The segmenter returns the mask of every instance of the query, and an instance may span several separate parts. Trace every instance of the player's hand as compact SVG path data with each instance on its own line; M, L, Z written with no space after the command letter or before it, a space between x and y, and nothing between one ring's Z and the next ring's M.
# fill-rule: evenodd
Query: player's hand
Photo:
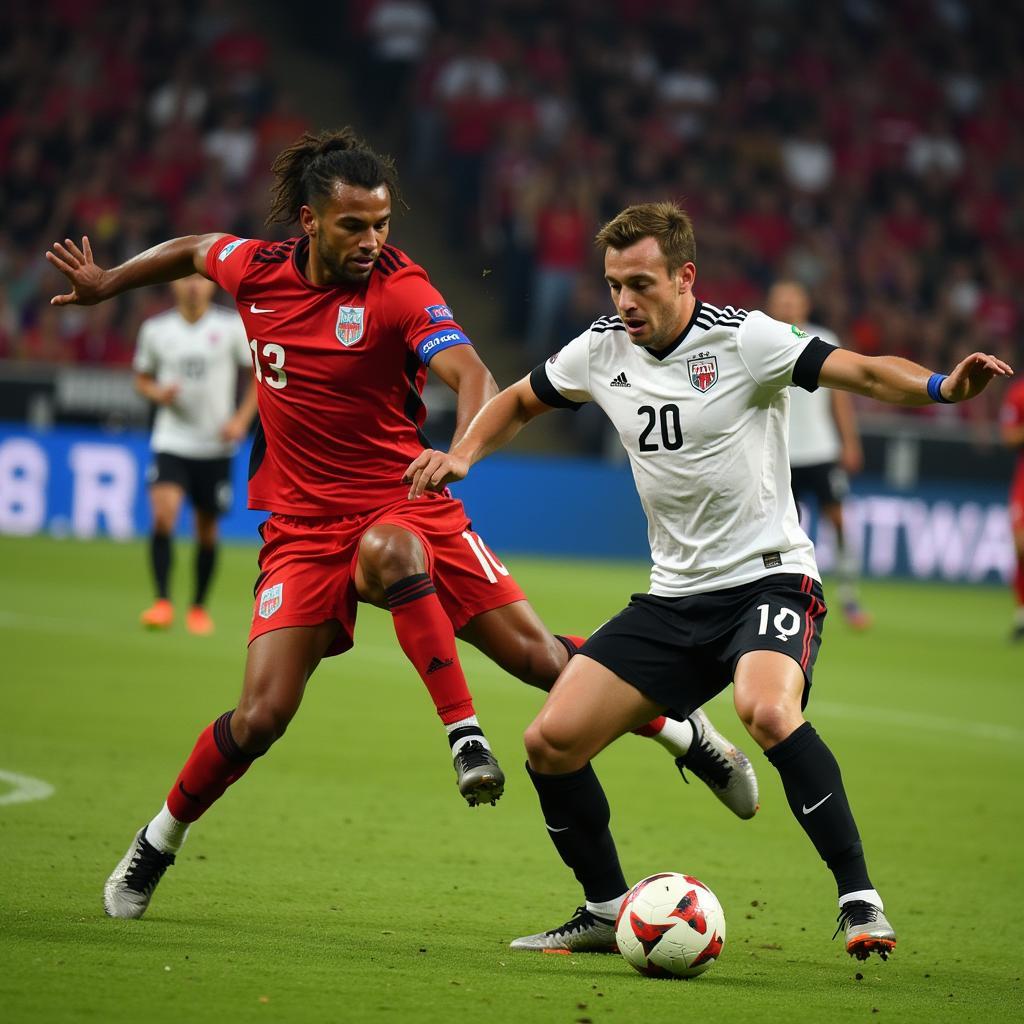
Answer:
M63 244L55 241L51 250L46 252L45 257L52 265L67 277L73 288L69 293L54 295L50 301L51 305L59 306L68 304L87 305L96 304L105 298L103 283L107 272L95 264L88 236L83 236L80 249L70 238L66 238Z
M862 471L864 463L863 452L859 446L845 446L840 456L840 465L849 475L853 476L858 474Z
M448 453L427 448L411 463L403 477L403 481L411 484L408 496L410 500L418 498L427 491L440 491L449 483L464 479L470 468L467 460L453 456Z
M222 427L220 433L221 439L227 442L233 443L237 443L243 440L247 432L247 427L245 423L237 417L231 417Z
M974 397L982 392L993 378L1011 376L1014 372L1009 365L993 355L975 352L961 361L941 384L941 393L949 402L960 402Z
M180 393L180 385L177 383L170 383L159 389L155 396L155 402L162 406L169 406L173 404Z

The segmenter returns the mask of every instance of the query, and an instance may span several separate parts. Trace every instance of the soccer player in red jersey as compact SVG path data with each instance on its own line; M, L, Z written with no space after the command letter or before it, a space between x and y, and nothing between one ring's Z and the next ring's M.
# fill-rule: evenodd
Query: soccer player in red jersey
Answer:
M1011 638L1014 642L1024 642L1024 381L1016 383L1007 391L1000 413L1002 436L1005 444L1016 451L1016 463L1009 494L1009 509L1016 556L1016 563L1013 582L1016 605L1015 615Z
M455 439L498 388L423 269L387 241L397 182L394 167L346 129L301 138L277 157L271 221L300 221L303 235L276 244L217 233L169 240L109 271L96 266L87 240L55 245L46 258L72 282L72 292L53 298L53 304L93 304L132 288L201 273L231 292L247 330L257 384L259 417L250 465L249 506L267 511L243 687L238 705L205 728L155 819L140 830L104 888L104 906L111 916L140 917L191 825L282 735L301 702L305 685L321 659L350 649L359 600L390 609L399 644L420 674L447 729L461 793L471 805L499 798L505 781L477 721L455 646L456 632L522 681L549 689L582 638L552 636L504 567L474 531L460 503L445 492L408 502L404 468L429 445L421 429L426 414L420 394L428 366L458 394ZM740 817L752 817L757 803L756 778L748 761L697 712L683 723L660 717L638 731L659 741Z

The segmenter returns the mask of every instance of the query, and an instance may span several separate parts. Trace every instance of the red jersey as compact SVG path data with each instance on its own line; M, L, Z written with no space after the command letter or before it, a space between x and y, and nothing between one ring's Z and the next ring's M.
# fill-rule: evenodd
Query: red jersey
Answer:
M1007 391L1000 411L1000 420L1003 425L1010 426L1019 426L1024 424L1024 379L1013 383ZM1024 447L1018 447L1014 479L1014 484L1024 487Z
M212 246L207 257L208 276L233 295L245 326L258 382L258 419L249 470L249 508L302 516L342 516L372 510L405 497L409 487L401 481L408 464L429 444L421 429L426 412L421 395L429 359L447 347L470 343L423 269L398 249L386 245L368 280L358 285L315 286L304 275L309 243L305 236L277 243L226 236Z

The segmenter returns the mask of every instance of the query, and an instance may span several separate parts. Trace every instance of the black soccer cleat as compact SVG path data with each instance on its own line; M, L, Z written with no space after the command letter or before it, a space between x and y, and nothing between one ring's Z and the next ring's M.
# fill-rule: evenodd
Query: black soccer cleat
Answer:
M884 962L896 946L896 935L891 925L879 908L868 902L856 900L847 903L841 907L834 939L841 931L845 930L846 952L860 960L866 960L872 952L877 953Z
M486 802L493 806L503 793L505 777L493 754L485 745L477 740L471 740L462 745L453 759L459 790L470 807Z
M104 908L108 916L120 918L140 918L148 907L152 894L168 867L174 864L176 856L159 851L145 838L145 825L136 835L124 856L105 883L103 895Z

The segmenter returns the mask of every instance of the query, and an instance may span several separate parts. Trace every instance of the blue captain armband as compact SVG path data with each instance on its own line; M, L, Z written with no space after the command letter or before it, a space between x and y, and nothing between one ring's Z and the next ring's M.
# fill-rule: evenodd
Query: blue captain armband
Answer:
M944 397L940 390L942 382L946 380L948 375L940 373L933 373L930 377L927 384L927 392L930 398L935 402L946 404L952 404L951 400Z
M447 328L435 332L422 339L416 347L417 355L426 366L437 353L447 348L457 345L472 345L470 340L459 328Z

